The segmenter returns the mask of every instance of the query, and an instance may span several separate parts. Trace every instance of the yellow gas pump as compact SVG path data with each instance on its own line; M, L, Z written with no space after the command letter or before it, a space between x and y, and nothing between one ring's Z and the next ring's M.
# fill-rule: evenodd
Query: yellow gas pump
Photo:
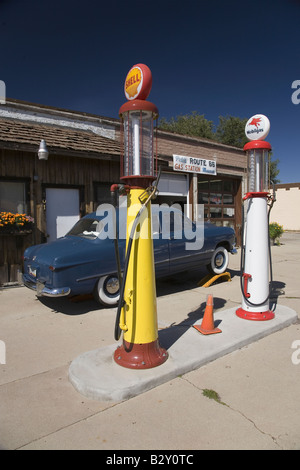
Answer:
M151 223L151 200L156 193L157 188L154 182L157 178L154 160L153 129L154 120L158 118L158 110L154 104L146 101L151 89L152 81L152 75L150 70L145 64L137 64L131 68L126 77L124 89L127 101L120 107L122 152L121 161L121 179L128 189L127 194L127 230L125 263L120 292L120 297L116 321L115 334L115 339L119 339L123 331L123 344L117 348L114 354L114 359L116 363L124 367L135 369L143 369L155 367L165 362L168 357L167 351L159 345L158 335L156 293L153 242Z

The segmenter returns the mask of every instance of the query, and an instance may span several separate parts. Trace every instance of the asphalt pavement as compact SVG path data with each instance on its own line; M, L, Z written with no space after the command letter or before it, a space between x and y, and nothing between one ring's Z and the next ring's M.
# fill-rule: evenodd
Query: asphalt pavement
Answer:
M297 270L300 260L300 233L284 233L280 246L272 246L273 284L271 304L278 313L277 317L294 311L295 317L274 331L270 320L263 334L242 345L237 341L232 351L225 347L227 335L234 329L233 336L239 339L243 334L227 323L225 312L232 312L241 305L239 269L240 254L230 257L231 282L225 282L208 287L199 287L198 283L206 274L205 268L157 281L157 298L159 337L169 350L183 338L189 338L195 333L192 342L201 344L198 363L194 361L191 371L183 370L129 396L111 400L92 398L77 390L69 377L72 363L90 351L114 350L117 345L114 339L115 308L109 309L100 307L92 298L60 299L37 299L33 292L24 287L0 288L0 448L10 450L103 450L116 459L125 450L132 451L133 456L139 450L183 452L187 453L200 450L239 449L291 450L300 448L300 322L300 282ZM201 322L208 293L213 295L215 320L223 319L220 325L222 333L203 338L192 326ZM209 351L217 340L220 353L215 357L202 361L201 351ZM180 360L196 355L189 339L180 351ZM238 319L246 333L254 322Z

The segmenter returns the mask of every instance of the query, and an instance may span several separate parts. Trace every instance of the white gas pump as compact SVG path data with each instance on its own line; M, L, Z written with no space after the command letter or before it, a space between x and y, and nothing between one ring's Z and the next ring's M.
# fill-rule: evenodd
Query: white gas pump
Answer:
M248 175L247 182L247 191L243 199L244 203L243 212L247 214L243 221L243 230L241 260L241 276L242 306L236 310L236 315L241 318L251 320L270 320L274 318L274 312L270 310L269 304L270 282L269 275L271 264L269 232L269 213L275 198L269 193L269 156L271 149L271 145L263 139L268 135L270 128L270 122L266 116L259 114L250 118L246 124L245 131L247 137L250 141L244 146L247 156Z

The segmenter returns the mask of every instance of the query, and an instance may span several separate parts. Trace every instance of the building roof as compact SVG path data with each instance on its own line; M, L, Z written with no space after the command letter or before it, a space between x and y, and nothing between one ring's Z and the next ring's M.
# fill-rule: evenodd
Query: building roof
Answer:
M121 152L119 138L115 139L115 131L119 128L120 120L76 111L72 111L13 99L7 99L6 104L0 106L0 148L8 148L33 152L37 152L41 139L45 140L50 153L55 154L106 159L119 158ZM187 155L194 147L197 154L199 146L218 153L224 151L239 155L242 160L238 166L244 167L245 154L242 149L199 137L179 134L157 128L157 134L159 138L158 153L160 157L170 159L175 152L182 151L187 144ZM166 141L172 142L171 147L167 145ZM237 162L233 161L235 167Z
M295 182L297 183L281 183L275 184L275 189L281 189L290 190L292 188L296 188L300 189L300 182Z
M21 109L24 110L32 111L39 114L46 113L47 115L64 116L79 120L88 120L100 122L110 122L114 123L119 122L119 118L106 117L101 115L80 111L73 110L47 105L28 102L26 101L9 98L6 98L6 101L4 107L8 106L16 109L17 110Z
M91 131L78 129L74 130L66 127L51 125L27 122L15 119L6 119L0 118L0 148L6 148L36 152L37 153L41 139L45 140L50 153L57 154L64 154L82 156L86 156L104 158L112 158L112 156L120 156L120 145L118 141L98 135Z

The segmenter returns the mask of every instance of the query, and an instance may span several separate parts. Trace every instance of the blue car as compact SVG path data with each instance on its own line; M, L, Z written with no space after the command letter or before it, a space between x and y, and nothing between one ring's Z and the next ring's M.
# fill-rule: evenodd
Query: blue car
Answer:
M58 297L93 293L98 302L106 306L114 306L118 303L119 295L119 285L115 252L115 240L105 234L107 231L105 215L92 213L80 219L66 235L53 242L29 247L24 253L24 266L23 281L25 286L35 290L37 296ZM208 222L196 225L183 215L181 211L167 207L152 205L152 227L156 278L163 277L206 265L210 271L216 274L220 274L226 271L229 261L229 253L236 253L235 243L236 239L234 229L227 227L218 227ZM119 230L118 241L121 269L123 269L125 259L126 227L126 212L119 210L116 217Z

